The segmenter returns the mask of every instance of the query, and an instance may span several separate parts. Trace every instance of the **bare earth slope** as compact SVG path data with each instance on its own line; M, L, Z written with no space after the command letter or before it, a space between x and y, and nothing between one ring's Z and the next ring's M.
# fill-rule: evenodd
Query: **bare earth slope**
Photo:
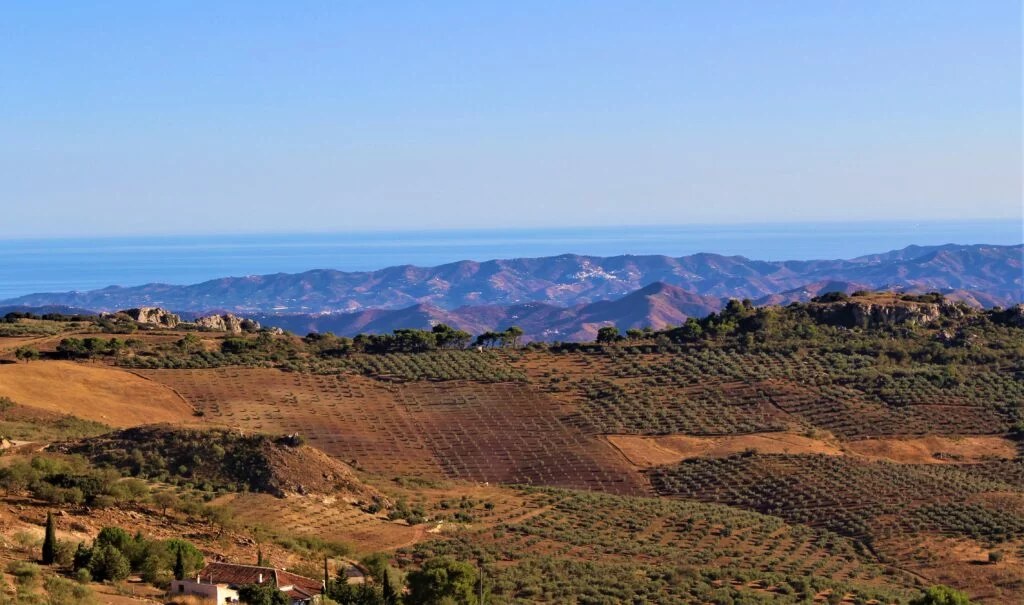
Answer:
M127 371L103 366L86 365L60 361L50 361L22 364L0 364L0 396L5 396L22 405L64 414L68 414L118 427L125 427L154 422L182 423L193 420L193 408L170 388Z

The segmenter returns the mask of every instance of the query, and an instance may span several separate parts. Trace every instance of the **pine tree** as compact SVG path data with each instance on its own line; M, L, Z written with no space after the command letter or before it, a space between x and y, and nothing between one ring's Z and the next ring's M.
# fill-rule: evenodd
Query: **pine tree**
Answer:
M56 551L57 543L55 529L55 524L52 512L48 512L47 519L44 542L42 548L42 563L45 565L51 565L55 562L56 556Z
M184 580L186 575L185 561L184 558L183 549L179 547L176 551L176 558L174 568L174 576L176 580Z

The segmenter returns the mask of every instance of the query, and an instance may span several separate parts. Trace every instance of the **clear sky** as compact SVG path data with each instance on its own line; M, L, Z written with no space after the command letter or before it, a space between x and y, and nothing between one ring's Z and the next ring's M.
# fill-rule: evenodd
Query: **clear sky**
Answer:
M1022 176L1021 0L947 1L882 0L571 2L125 2L8 2L0 10L0 236L245 232L835 220L989 218L1020 220Z

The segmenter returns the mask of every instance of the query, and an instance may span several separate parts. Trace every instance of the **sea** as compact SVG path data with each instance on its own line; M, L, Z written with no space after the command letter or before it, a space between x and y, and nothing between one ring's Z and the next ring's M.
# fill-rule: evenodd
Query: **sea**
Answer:
M702 252L744 256L756 260L800 260L849 258L903 248L909 245L966 244L1012 245L1024 242L1021 220L989 220L985 221L876 222L646 226L622 227L349 232L297 234L244 234L45 239L0 239L0 300L31 293L93 290L113 285L130 286L151 283L191 284L221 277L294 272L327 268L348 271L370 270L405 264L431 266L457 261L551 256L568 253L600 256L658 254L678 256Z

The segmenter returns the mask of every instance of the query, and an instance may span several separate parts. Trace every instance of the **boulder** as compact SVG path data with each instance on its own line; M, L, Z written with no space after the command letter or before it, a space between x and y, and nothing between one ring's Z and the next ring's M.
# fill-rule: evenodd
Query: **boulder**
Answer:
M128 309L118 312L129 317L138 323L143 324L150 324L168 328L175 328L181 321L179 316L159 307L139 307L141 308Z
M212 315L198 318L193 322L200 328L215 331L220 331L238 334L245 332L254 332L259 330L261 326L257 321L238 317L230 313L220 315Z

